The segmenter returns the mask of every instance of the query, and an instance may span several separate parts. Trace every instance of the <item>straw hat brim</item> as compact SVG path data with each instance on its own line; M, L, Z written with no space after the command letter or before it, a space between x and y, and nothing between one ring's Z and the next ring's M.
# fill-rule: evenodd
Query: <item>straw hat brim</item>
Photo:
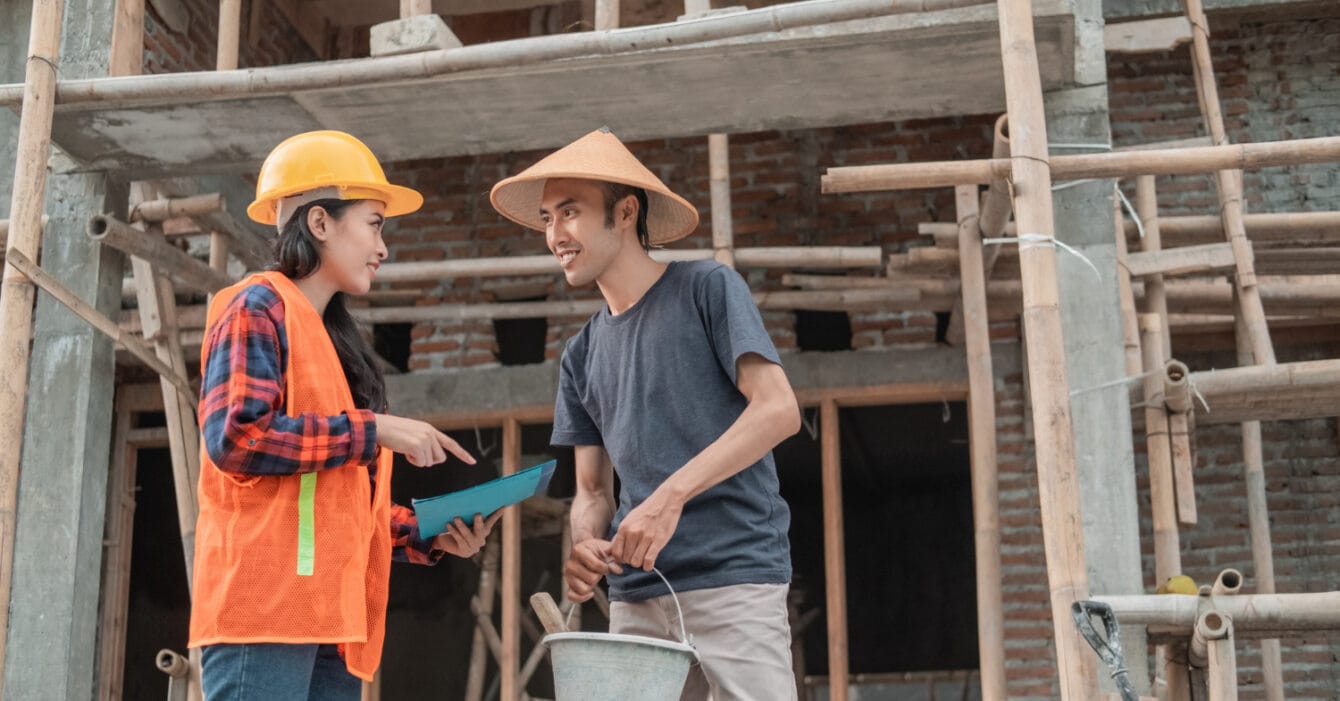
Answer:
M546 228L539 214L545 183L550 179L579 179L612 182L642 188L646 191L648 200L647 225L650 243L654 245L669 243L689 235L698 227L699 213L688 201L667 189L663 185L633 178L612 177L607 174L579 171L556 171L536 174L524 173L500 181L490 192L490 202L503 216L523 226L542 232Z

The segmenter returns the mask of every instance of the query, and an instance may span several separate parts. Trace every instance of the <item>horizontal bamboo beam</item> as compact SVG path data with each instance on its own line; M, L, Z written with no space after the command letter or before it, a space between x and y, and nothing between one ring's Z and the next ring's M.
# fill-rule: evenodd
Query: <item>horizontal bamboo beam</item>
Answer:
M262 269L271 266L275 260L274 249L274 231L272 227L266 227L261 234L257 225L237 221L225 208L217 211L197 214L194 218L201 226L210 231L225 234L231 238L230 252L252 269ZM185 184L177 180L164 180L151 183L159 192L169 197L185 198L190 196Z
M1137 277L1159 274L1174 275L1233 269L1236 263L1231 245L1227 243L1214 244L1129 253L1127 257L1127 267L1131 275Z
M1282 632L1295 634L1313 631L1340 630L1340 591L1314 593L1235 595L1214 597L1210 599L1214 608L1230 616L1240 637L1251 638L1277 637ZM1092 597L1111 606L1121 625L1146 625L1151 633L1189 637L1200 613L1201 597L1181 595L1114 595Z
M1340 244L1340 211L1268 213L1250 213L1243 216L1248 236L1254 243L1289 242L1322 244L1331 243ZM1159 226L1165 246L1180 246L1220 242L1224 239L1221 217L1213 215L1192 215L1188 216L1159 217ZM1128 237L1138 237L1139 229L1134 220L1126 220L1124 226ZM955 225L945 224L949 228Z
M1287 363L1269 366L1248 366L1192 373L1189 378L1192 388L1200 393L1209 410L1197 407L1196 424L1237 423L1249 421L1282 420L1340 416L1340 359Z
M87 232L90 239L147 261L157 269L190 288L207 293L215 292L233 282L229 277L167 242L165 238L133 227L106 214L98 214L89 219Z
M1048 158L1052 179L1059 180L1207 173L1224 170L1253 170L1266 167L1336 162L1340 160L1340 135L1296 140L1175 149L1055 156ZM962 184L986 184L997 178L1013 178L1011 159L984 159L971 161L946 161L829 168L820 180L823 193L866 192L956 186Z
M9 219L0 219L0 257L2 257L7 243L9 228ZM49 221L49 216L44 213L41 217L41 227L43 230Z
M154 351L140 339L121 329L119 325L95 309L57 279L42 269L20 252L16 250L10 252L6 262L25 275L36 285L97 330L128 351L150 368L172 383L183 397L194 408L197 402L194 390L188 380L159 359Z
M432 281L463 277L492 277L558 274L562 269L553 255L520 256L464 259L439 261L393 262L383 264L377 275L377 282L398 283ZM837 246L798 246L794 247L759 247L734 249L737 267L771 267L844 268L879 267L882 263L882 249L878 246L841 247ZM713 249L660 249L652 251L652 257L661 262L708 260L714 257Z
M178 217L193 217L223 211L227 203L219 192L178 198L167 198L143 202L133 207L128 218L128 222L149 222L158 223Z
M989 0L832 0L828 2L790 3L725 15L709 16L690 22L670 23L599 32L575 32L477 44L453 49L364 59L354 62L330 62L241 70L173 73L122 78L101 78L58 81L55 92L57 105L96 104L111 107L136 103L175 102L192 99L220 100L279 95L307 89L347 89L355 86L405 81L494 68L512 69L556 60L605 56L642 51L655 47L678 46L817 25L903 14L939 11L987 4ZM0 106L14 108L23 102L22 84L0 85Z

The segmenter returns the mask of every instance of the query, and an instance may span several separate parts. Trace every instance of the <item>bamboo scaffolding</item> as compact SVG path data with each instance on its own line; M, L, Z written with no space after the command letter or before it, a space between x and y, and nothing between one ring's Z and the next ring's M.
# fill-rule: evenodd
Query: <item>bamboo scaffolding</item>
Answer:
M820 402L821 460L823 504L823 528L826 602L828 636L829 698L835 701L846 701L848 697L848 644L846 581L846 568L842 506L842 489L840 431L838 405L833 399L825 399Z
M729 152L729 143L727 134L711 134L708 138L710 195L714 256L717 261L734 268L735 262L730 181ZM706 5L703 10L710 8L710 3L702 2L701 5ZM685 3L687 12L690 3Z
M431 0L400 0L399 7L399 14L402 19L418 15L431 14L433 10Z
M1243 456L1244 481L1256 591L1261 594L1276 594L1275 573L1265 477L1261 425L1260 420L1242 422L1241 427L1241 441ZM1261 641L1262 674L1268 694L1275 698L1282 698L1282 660L1279 640L1267 638ZM1248 366L1252 358L1251 349L1240 314L1235 316L1235 337L1239 365Z
M1236 633L1243 638L1279 637L1281 633L1297 636L1308 632L1340 630L1340 591L1313 593L1273 594L1242 594L1209 598L1212 606L1234 621ZM1143 625L1148 627L1151 635L1163 640L1189 637L1205 603L1201 597L1170 595L1104 595L1091 597L1112 607L1122 625Z
M1172 576L1182 574L1171 448L1168 431L1167 411L1163 396L1163 379L1158 373L1164 371L1167 358L1163 356L1162 321L1156 314L1140 314L1139 319L1144 372L1155 373L1144 378L1144 418L1154 541L1155 579L1162 583Z
M1237 668L1232 621L1218 612L1211 611L1204 614L1197 625L1194 639L1204 639L1207 647L1208 677L1208 701L1238 701L1238 691Z
M1128 255L1126 238L1122 233L1122 213L1120 201L1115 197L1113 201L1115 241L1115 252L1122 323L1125 366L1127 376L1133 377L1141 373L1143 365L1140 344L1140 336L1131 277L1127 263Z
M1020 257L1023 292L1023 323L1027 349L1027 371L1030 380L1036 463L1060 694L1063 700L1092 698L1097 691L1095 662L1069 616L1072 602L1088 597L1088 591L1078 481L1061 326L1054 245L1022 244ZM998 8L1007 108L1010 119L1011 169L1015 219L1020 231L1050 239L1054 234L1051 189L1042 94L1029 0L998 0Z
M598 32L580 32L478 44L453 49L362 59L357 62L331 62L234 71L176 73L146 76L132 80L109 78L60 81L54 98L58 105L99 104L110 107L168 101L173 102L196 99L222 100L280 95L308 89L335 89L436 77L463 72L496 68L515 68L563 59L605 56L645 50L655 46L681 46L761 33L775 33L795 28L903 14L940 11L986 4L983 0L834 0L830 2L786 4L699 19L692 22L672 23ZM22 89L16 85L0 86L0 107L17 107L23 100Z
M41 245L41 220L44 204L64 0L33 3L19 126L10 215L10 235L6 243L6 259L0 291L0 360L0 435L6 438L0 441L0 603L0 673L0 689L4 684L7 644L19 473L24 428L35 289L32 281L17 268L10 269L16 259L37 260Z
M981 195L977 230L972 232L984 238L994 238L1000 236L1008 223L1012 211L1011 196L1008 182L1003 179L997 179L989 183L987 190ZM951 345L961 345L965 340L965 330L963 322L963 310L964 298L960 296L955 299L953 308L950 313L950 324L946 332L946 341ZM993 131L993 158L1005 158L1009 157L1008 116L1003 114L995 121ZM982 248L979 244L983 257L983 285L990 281L1001 251L1000 245ZM955 236L962 236L960 226L955 228ZM949 246L962 251L959 246Z
M133 256L147 261L156 268L168 274L190 288L207 293L215 292L232 283L232 279L168 243L163 236L135 228L106 214L98 214L90 218L87 231L89 238Z
M486 542L480 567L480 577L476 596L471 600L477 603L471 606L480 610L492 629L491 620L498 581L498 572L500 552L500 536L491 536ZM465 696L466 701L481 701L484 689L484 678L487 666L486 632L482 627L476 626L473 636Z
M226 205L224 198L218 192L181 198L163 198L142 202L134 206L127 218L129 223L144 222L161 223L170 219L181 217L194 217L223 211Z
M230 215L227 210L222 209L212 212L202 212L194 215L193 219L209 231L226 234L232 242L232 253L253 269L266 268L272 264L274 259L272 238L258 233L251 225L239 222ZM162 180L151 183L153 187L167 197L183 199L191 196L186 189L186 185L176 180Z
M219 0L219 27L217 40L216 61L216 71L228 71L238 68L239 45L240 41L241 0Z
M1340 358L1279 364L1274 366L1248 366L1210 371L1192 372L1190 381L1203 397L1210 410L1198 416L1198 423L1211 424L1252 421L1331 417L1340 412Z
M524 690L517 686L520 654L520 632L521 522L519 505L505 508L502 520L501 632L501 655L499 659L499 673L501 680L500 701L519 701ZM503 423L503 443L502 476L513 474L520 469L521 451L521 425L515 417L509 417Z
M1050 158L1051 176L1058 180L1070 180L1157 175L1197 174L1233 169L1253 170L1267 167L1340 162L1340 137L1320 137L1308 139L1176 149L1058 156ZM1003 177L1018 183L1017 165L1006 159L985 159L972 161L946 161L829 168L821 180L823 193L842 193L948 187L963 184L984 184Z
M994 378L987 311L985 264L979 232L977 187L961 186L956 188L957 216L961 232L958 238L962 285L960 314L965 336L969 382L969 425L975 557L978 639L982 697L988 701L1004 701L1007 697L1004 655L1004 623L1000 545Z
M1326 211L1320 212L1268 213L1249 213L1244 216L1244 223L1250 240L1259 248L1263 245L1281 244L1304 245L1340 244L1340 212ZM1218 216L1187 216L1159 217L1162 238L1168 247L1179 247L1211 243L1223 243L1222 222ZM955 246L939 243L940 239L957 236L957 224L941 222L930 222L919 224L919 234L936 237L938 246L951 248ZM1125 221L1124 231L1128 239L1138 239L1141 231L1134 221ZM1012 223L1007 225L1001 233L1005 235L1015 235L1015 228Z
M1128 267L1131 275L1136 277L1161 276L1157 284L1162 285L1161 275L1181 275L1233 269L1235 265L1233 250L1228 243L1220 243L1176 248L1164 250L1147 246L1143 252L1133 253L1128 256Z
M1190 441L1189 415L1192 409L1191 389L1188 379L1189 371L1185 364L1174 360L1170 360L1165 363L1161 391L1166 411L1177 518L1179 525L1192 526L1197 523L1193 470L1193 459ZM1160 337L1167 333L1167 317L1160 317Z
M105 519L105 573L103 578L99 633L98 676L98 701L114 701L122 698L133 537L138 449L131 444L129 437L132 430L133 413L118 405L113 440L111 469L108 478L108 507Z
M617 29L620 25L620 0L595 0L594 30L603 31Z

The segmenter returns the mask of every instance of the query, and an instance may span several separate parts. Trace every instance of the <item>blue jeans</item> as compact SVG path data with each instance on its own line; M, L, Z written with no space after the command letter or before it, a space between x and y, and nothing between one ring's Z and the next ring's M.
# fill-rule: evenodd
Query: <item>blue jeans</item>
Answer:
M288 644L257 643L253 644L217 644L202 648L202 684L205 700L210 701L357 701L361 699L362 681L349 673L334 644Z

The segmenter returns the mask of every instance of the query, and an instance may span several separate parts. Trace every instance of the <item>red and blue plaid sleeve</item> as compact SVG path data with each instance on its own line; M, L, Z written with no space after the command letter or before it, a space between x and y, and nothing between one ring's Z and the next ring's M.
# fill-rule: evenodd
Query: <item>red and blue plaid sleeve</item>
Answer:
M433 547L434 538L420 538L417 517L413 509L392 503L391 514L392 558L396 561L427 565L435 565L446 552Z
M310 413L290 418L285 411L285 363L288 346L284 332L283 305L278 293L266 284L256 284L241 291L206 334L207 364L202 370L201 402L202 436L208 456L220 470L249 475L285 475L312 472L354 464L370 465L377 451L374 414L366 409L328 417Z

